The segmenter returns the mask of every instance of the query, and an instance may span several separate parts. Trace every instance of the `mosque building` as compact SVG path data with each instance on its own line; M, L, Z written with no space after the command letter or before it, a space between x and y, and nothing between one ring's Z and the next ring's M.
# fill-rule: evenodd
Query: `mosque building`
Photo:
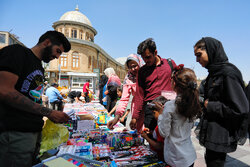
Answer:
M52 60L47 66L46 71L51 81L57 80L61 86L66 86L73 90L78 90L82 91L82 87L87 80L90 80L90 89L94 90L98 89L98 80L99 76L103 74L103 72L106 68L111 67L115 70L117 75L122 79L125 77L126 71L125 66L117 61L106 53L101 47L94 43L94 38L98 31L96 31L87 17L79 11L78 7L76 7L75 11L71 11L67 12L60 17L59 21L54 22L52 26L55 30L63 33L68 39L71 44L71 50L68 52L61 55L59 59Z

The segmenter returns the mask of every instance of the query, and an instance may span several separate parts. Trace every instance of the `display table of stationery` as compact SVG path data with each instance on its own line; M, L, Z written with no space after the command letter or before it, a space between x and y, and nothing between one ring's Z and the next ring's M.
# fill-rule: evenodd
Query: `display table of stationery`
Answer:
M104 166L108 167L125 166L142 166L146 165L151 166L165 166L165 163L158 160L157 155L150 150L149 147L143 144L143 138L136 131L127 131L122 124L118 122L115 126L114 130L109 130L106 125L109 120L114 118L108 117L106 109L99 103L76 103L72 104L66 104L63 111L68 114L71 118L69 122L65 124L69 132L69 139L58 147L58 151L56 156L46 159L34 167L42 166L47 167L69 167L74 166L85 167Z

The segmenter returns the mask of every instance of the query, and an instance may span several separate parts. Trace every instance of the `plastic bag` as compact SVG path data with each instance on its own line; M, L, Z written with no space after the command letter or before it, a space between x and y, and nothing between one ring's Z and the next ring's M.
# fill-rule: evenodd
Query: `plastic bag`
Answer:
M42 154L48 150L53 149L57 147L64 142L65 142L68 140L69 136L69 132L67 128L61 124L56 124L51 121L49 119L45 121L47 122L43 128L42 133L42 138L40 150L40 154Z

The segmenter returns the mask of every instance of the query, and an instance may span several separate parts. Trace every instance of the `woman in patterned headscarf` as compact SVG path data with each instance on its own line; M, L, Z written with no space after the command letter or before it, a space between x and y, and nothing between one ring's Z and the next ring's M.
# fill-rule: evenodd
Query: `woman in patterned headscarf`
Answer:
M115 117L113 120L109 121L108 126L109 129L113 129L113 127L119 120L121 117L121 122L125 122L125 119L131 109L131 112L133 112L134 101L132 100L134 95L136 91L136 81L137 75L139 68L143 65L143 61L142 60L138 55L134 54L130 54L127 58L127 59L126 63L125 63L129 70L124 80L123 85L123 91L121 99L118 106L117 107ZM140 131L142 127L143 123L144 122L140 122L139 124L138 122L138 126L137 130ZM125 110L127 112L124 114Z

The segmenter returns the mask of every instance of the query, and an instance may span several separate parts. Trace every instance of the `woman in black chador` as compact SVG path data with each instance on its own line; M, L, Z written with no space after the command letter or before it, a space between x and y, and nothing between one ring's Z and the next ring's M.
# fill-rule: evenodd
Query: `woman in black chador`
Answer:
M201 128L199 136L200 144L206 148L205 159L208 167L223 167L224 165L227 153L236 151L237 145L242 136L242 128L247 127L244 125L249 108L247 99L244 92L244 84L241 73L236 66L228 62L228 58L224 50L221 42L211 37L205 37L197 42L194 47L194 52L196 57L196 61L200 63L202 67L207 68L209 74L206 80L204 96L204 110L201 122Z

